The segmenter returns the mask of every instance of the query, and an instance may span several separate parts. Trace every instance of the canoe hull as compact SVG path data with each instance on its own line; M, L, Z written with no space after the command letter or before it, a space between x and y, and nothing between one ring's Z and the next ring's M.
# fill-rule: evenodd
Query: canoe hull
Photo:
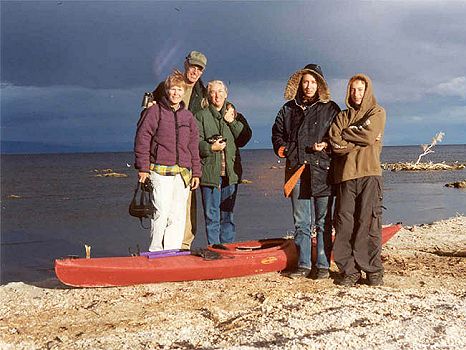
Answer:
M208 247L209 251L221 254L221 259L209 260L193 255L179 255L156 258L145 256L114 257L102 258L65 258L55 260L55 272L59 280L66 285L77 287L103 287L166 282L220 279L236 277L287 270L296 268L298 260L298 251L292 239L283 239L279 238L225 244L226 250ZM393 225L382 229L382 244L385 243L401 229L401 225Z
M285 270L296 266L298 254L294 241L289 239L272 239L270 240L250 241L230 244L226 244L227 250L216 249L209 247L209 250L221 254L222 258L214 260L206 260L202 257L191 255L172 256L163 258L151 259L145 256L98 258L85 259L81 258L75 259L71 258L59 259L55 260L55 271L59 280L67 285L79 287L94 287L121 286L139 284L198 280L221 279ZM236 250L240 247L262 247L255 250Z

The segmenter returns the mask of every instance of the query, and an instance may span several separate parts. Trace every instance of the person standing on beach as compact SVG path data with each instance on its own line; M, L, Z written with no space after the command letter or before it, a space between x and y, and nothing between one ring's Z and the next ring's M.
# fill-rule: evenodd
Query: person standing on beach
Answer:
M336 211L334 219L336 234L334 245L334 260L342 274L342 279L336 283L343 286L354 286L361 278L361 270L366 273L367 283L374 286L383 284L383 267L381 259L382 186L382 171L380 161L380 155L382 148L382 140L386 119L385 110L377 104L372 88L372 83L369 77L363 74L357 74L350 79L347 88L346 101L347 109L338 114L329 131L330 141L333 151L337 155L334 159L334 179L337 186L337 194Z
M207 59L203 53L196 51L191 51L187 56L184 65L184 77L186 85L186 91L183 98L184 105L194 114L203 108L202 101L207 98L206 89L201 79L201 77L206 67ZM197 228L197 204L195 192L190 192L188 199L186 218L186 224L183 241L182 249L190 249L192 243L195 237ZM152 94L154 102L159 102L165 95L165 89L164 82L160 82ZM149 103L149 107L153 104Z
M314 224L317 232L317 250L315 274L316 279L329 278L330 257L332 245L331 239L332 227L331 219L333 202L332 190L329 178L330 158L329 148L327 137L328 130L335 116L339 113L340 109L336 103L330 100L330 92L320 66L315 64L310 64L296 72L289 78L285 91L285 99L288 100L279 111L272 129L272 142L275 153L282 158L286 158L285 180L284 191L286 197L291 197L293 215L295 230L295 242L299 249L299 258L297 270L291 273L289 277L309 277L311 270L311 233Z
M209 106L196 113L200 137L199 148L202 164L201 190L204 212L208 245L234 242L236 233L233 213L238 187L242 174L242 168L239 149L247 144L252 136L252 132L244 116L236 111L235 107L227 101L227 88L222 81L215 80L208 83Z
M135 166L139 171L139 182L143 183L147 178L151 179L153 186L153 203L156 211L151 221L151 232L152 240L148 251L155 251L181 248L183 240L186 217L186 209L189 193L198 187L201 174L201 166L198 148L199 142L199 136L197 124L192 113L186 109L183 100L186 87L184 75L176 70L164 81L165 95L158 102L144 111L137 128L134 147L135 157Z

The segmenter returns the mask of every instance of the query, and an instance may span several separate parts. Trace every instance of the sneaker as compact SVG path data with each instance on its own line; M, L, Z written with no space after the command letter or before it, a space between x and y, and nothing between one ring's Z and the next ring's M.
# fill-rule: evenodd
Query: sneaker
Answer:
M338 285L343 286L353 286L359 281L361 277L361 273L357 272L359 273L356 273L348 275L345 274L341 280L337 282Z
M382 286L383 284L383 272L375 272L371 273L366 273L367 280L367 284L370 286Z
M293 279L300 278L306 278L308 277L310 273L310 269L301 267L295 271L288 274L288 277Z
M329 278L330 274L329 275L329 270L324 268L318 268L315 274L314 279L318 280L321 279L325 279Z

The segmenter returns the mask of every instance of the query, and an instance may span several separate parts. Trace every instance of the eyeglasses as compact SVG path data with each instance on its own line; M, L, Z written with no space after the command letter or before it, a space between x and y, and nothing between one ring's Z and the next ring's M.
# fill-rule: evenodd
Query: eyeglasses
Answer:
M203 72L203 68L199 66L195 65L190 65L189 68L191 70L197 71L201 73Z

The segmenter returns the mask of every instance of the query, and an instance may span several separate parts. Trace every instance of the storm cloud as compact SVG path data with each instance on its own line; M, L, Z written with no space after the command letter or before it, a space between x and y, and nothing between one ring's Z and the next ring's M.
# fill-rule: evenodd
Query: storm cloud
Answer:
M77 145L81 142L95 146L95 150L123 144L130 150L135 126L140 111L139 104L143 92L150 90L175 67L181 68L187 52L194 49L204 52L208 58L208 65L202 80L221 79L229 85L230 98L251 123L255 136L253 147L270 148L270 129L278 109L284 103L283 92L288 77L296 70L311 62L322 66L336 102L343 108L347 79L356 73L363 72L372 77L378 101L386 108L388 118L385 143L393 145L426 143L438 131L445 131L444 143L463 143L466 126L466 3L462 2L332 2L157 2L65 1L1 2L1 52L2 58L1 85L1 140L54 142Z

